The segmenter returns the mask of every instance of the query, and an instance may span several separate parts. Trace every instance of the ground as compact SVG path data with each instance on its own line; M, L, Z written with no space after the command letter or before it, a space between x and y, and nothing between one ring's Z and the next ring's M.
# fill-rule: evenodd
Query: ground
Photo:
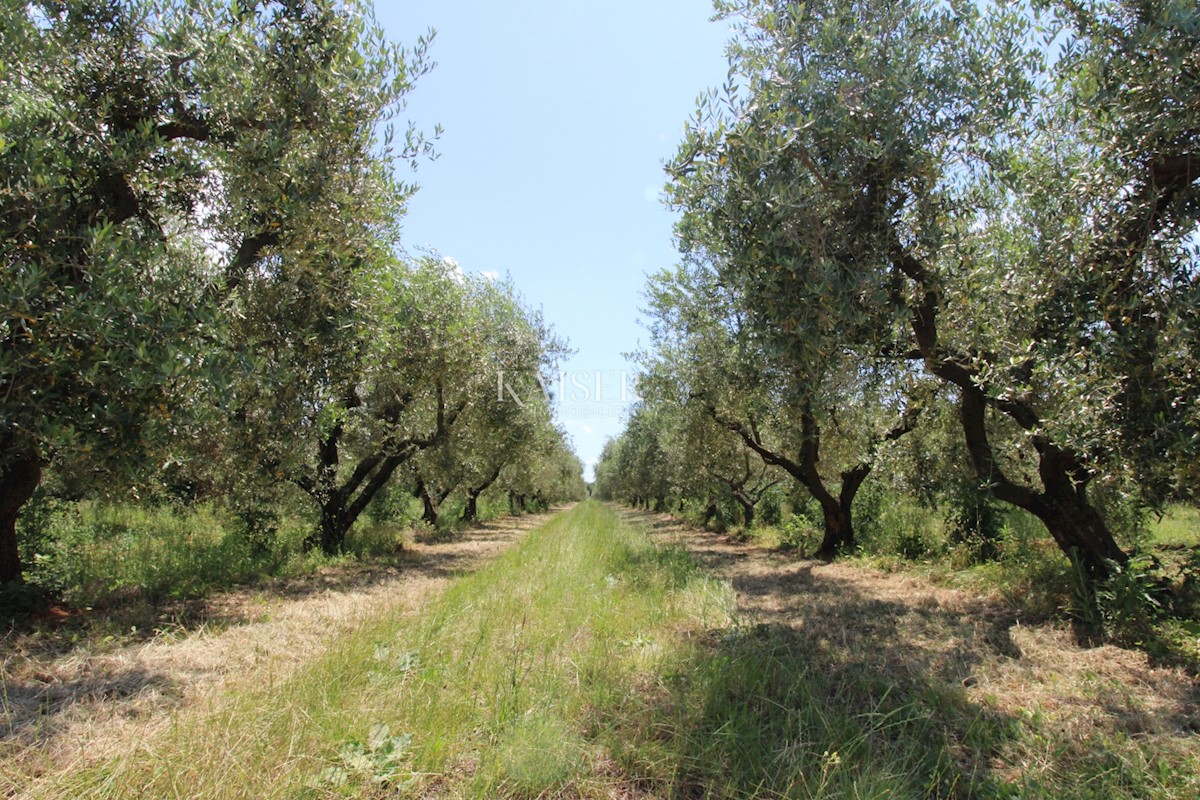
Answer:
M202 602L166 609L142 623L146 631L98 638L75 622L56 630L27 634L10 633L0 643L0 760L27 769L31 760L59 766L82 759L97 760L130 749L133 742L146 740L170 722L173 710L205 702L238 682L261 683L280 679L325 649L330 640L364 620L396 608L415 610L445 588L457 576L470 571L520 541L524 533L547 519L541 515L505 519L476 527L450 541L407 544L397 567L348 564L268 586L230 592ZM0 777L0 794L17 790ZM105 646L128 638L134 643Z
M736 594L736 632L783 638L839 691L862 692L862 697L847 695L845 703L893 704L944 691L947 701L931 711L962 709L968 725L945 724L946 738L937 744L969 770L978 769L979 743L966 741L980 719L1000 727L1037 717L1037 730L1053 730L1052 745L1041 751L1035 741L1000 734L988 772L1006 783L1029 771L1056 770L1072 758L1088 759L1099 742L1137 740L1165 750L1192 751L1200 725L1197 680L1182 670L1153 665L1144 653L1110 646L1083 648L1065 626L1029 623L1001 600L937 586L922 577L877 571L857 564L815 562L690 527L668 516L624 510L624 521L648 529L655 542L687 548L703 572L731 584ZM477 526L451 541L410 545L396 567L345 564L302 578L231 592L190 607L163 610L141 622L143 629L102 637L74 620L53 631L7 635L0 644L0 796L20 796L21 788L11 776L59 772L147 745L185 709L214 707L222 693L242 685L271 685L325 651L336 638L387 612L420 610L454 581L520 541L525 533L548 518L534 515ZM713 630L710 634L728 644L731 631Z
M1191 747L1200 726L1200 683L1183 669L1154 666L1145 653L1113 646L1082 647L1065 624L1024 624L1017 611L1000 600L938 586L919 576L883 572L854 564L805 560L683 524L668 515L624 511L626 520L650 525L655 539L685 545L705 571L732 582L742 625L776 626L799 640L805 652L833 673L846 672L850 684L863 685L873 678L899 694L940 684L949 692L964 691L966 703L997 718L1014 719L1035 715L1066 739L1111 736L1158 740L1165 746Z

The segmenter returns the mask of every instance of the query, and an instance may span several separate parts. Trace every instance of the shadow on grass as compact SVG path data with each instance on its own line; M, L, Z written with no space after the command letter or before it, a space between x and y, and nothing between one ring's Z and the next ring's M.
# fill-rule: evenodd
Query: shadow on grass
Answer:
M656 797L689 798L797 797L1009 797L1012 788L991 770L1004 745L1022 735L1018 719L970 700L962 685L941 678L943 655L883 636L862 651L848 640L831 640L825 627L760 623L708 632L685 647L681 659L658 677L650 694L630 695L599 722L613 756L640 792ZM880 611L874 602L846 597L864 616ZM901 672L884 666L902 659L908 667Z
M1170 701L1121 718L1114 713L1074 730L1061 730L1022 709L1023 702L996 703L975 687L1002 664L1019 664L1024 657L1013 637L1016 613L1002 603L933 589L853 567L790 559L780 553L739 547L723 537L654 515L623 511L625 521L648 528L653 539L685 545L703 572L731 581L738 598L740 625L694 636L682 645L676 661L598 717L595 727L637 795L674 798L825 797L913 797L954 798L1179 796L1169 788L1191 783L1192 756L1163 750L1163 760L1151 768L1158 744L1137 742L1142 731L1177 729L1187 710ZM1029 697L1029 703L1089 702L1099 711L1120 702L1117 697ZM1093 716L1083 712L1069 719L1080 722Z
M177 699L182 696L183 688L179 681L153 670L137 665L109 670L101 666L85 675L69 680L57 680L48 675L21 682L5 681L0 690L0 755L10 746L23 747L53 739L67 724L67 718L72 710L78 707L112 701L134 701L141 693L152 692L157 698L168 697ZM130 709L126 716L136 716L136 710Z
M0 639L18 640L27 653L41 658L67 655L82 643L97 637L119 640L118 645L154 640L167 628L175 635L188 635L202 630L207 633L262 620L261 607L273 601L297 601L324 594L364 591L413 575L424 578L449 578L464 574L478 566L479 550L503 546L513 541L514 536L545 520L540 517L530 516L475 524L443 542L411 545L391 554L355 559L351 557L295 575L283 577L264 576L207 596L183 599L158 599L145 597L135 589L113 596L112 600L92 608L73 608L55 617L40 613L13 617L0 630ZM266 602L248 605L237 598L249 595Z
M140 714L129 702L145 691L170 698L182 698L185 688L178 680L136 664L137 652L132 652L133 665L121 663L125 649L157 640L184 640L199 634L214 635L225 629L270 620L279 603L299 602L324 595L367 591L392 583L404 585L405 581L450 579L476 570L501 548L516 541L522 533L545 521L545 517L531 515L474 525L451 542L413 545L392 556L361 561L348 559L293 577L264 579L234 591L196 599L153 602L136 595L104 607L66 612L54 618L25 616L19 625L0 631L0 744L48 742L66 728L75 709L87 714L87 707L108 703L122 707L116 713Z

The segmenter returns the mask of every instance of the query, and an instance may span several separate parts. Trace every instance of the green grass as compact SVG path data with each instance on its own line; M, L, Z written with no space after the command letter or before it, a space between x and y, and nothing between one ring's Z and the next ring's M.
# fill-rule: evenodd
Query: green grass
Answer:
M1200 508L1178 505L1170 506L1161 519L1151 519L1148 526L1149 540L1156 545L1197 547L1200 543Z
M58 591L70 603L81 606L104 605L135 598L153 601L194 597L273 571L287 558L285 549L258 553L248 538L236 533L228 517L209 506L183 511L167 507L145 507L84 502L60 507L46 520L38 551L29 567L29 579L35 584Z
M132 601L153 603L202 597L268 576L305 574L332 561L318 552L305 553L301 544L315 523L297 515L281 515L271 536L249 534L230 512L208 504L189 509L85 501L77 503L54 503L29 515L23 530L28 550L35 551L27 566L27 579L35 586L54 592L73 606L113 606ZM393 556L409 533L409 524L362 518L347 538L346 558L372 558Z
M851 652L837 643L837 626L854 620L810 620L791 625L743 625L734 617L732 589L699 573L688 552L653 545L645 531L622 523L612 510L589 500L530 533L521 546L465 577L414 614L385 610L283 680L264 679L178 714L169 731L117 759L42 778L27 794L37 798L271 798L298 797L599 798L627 796L675 798L1193 797L1200 765L1193 748L1132 740L1102 731L1061 731L1034 715L1009 716L937 677L932 666L899 673L882 670L873 652ZM884 637L878 647L905 647Z
M266 577L303 575L344 558L387 560L395 556L405 540L453 537L463 527L461 502L447 502L437 532L420 522L420 502L407 493L391 490L380 497L349 531L343 556L331 558L303 549L303 541L316 524L312 508L303 500L259 519L268 523L269 532L250 528L232 509L211 503L188 508L167 505L88 501L71 502L40 495L24 509L17 528L28 582L76 607L113 606L200 598ZM484 495L479 502L480 523L508 514L507 498Z
M638 676L652 672L673 655L674 636L681 628L727 625L731 599L728 589L698 576L682 553L655 549L643 535L619 526L610 510L590 502L532 532L523 546L459 581L418 615L388 614L331 645L329 651L286 681L227 695L212 713L182 714L169 734L150 749L44 783L32 793L37 797L292 797L361 796L404 788L418 794L443 784L452 787L452 797L534 797L561 790L587 794L604 752L584 722L625 695ZM372 733L381 741L411 736L403 748L372 747Z

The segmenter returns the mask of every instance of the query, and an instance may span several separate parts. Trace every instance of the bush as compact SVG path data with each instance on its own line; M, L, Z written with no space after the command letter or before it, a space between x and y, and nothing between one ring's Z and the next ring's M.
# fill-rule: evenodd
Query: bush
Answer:
M958 480L951 488L952 492L949 498L949 509L945 519L950 532L950 539L959 551L965 554L970 563L981 563L995 560L1000 554L999 545L1005 518L1003 507L989 492L981 487L973 480Z
M393 557L402 551L410 530L412 526L392 521L386 522L376 522L360 520L348 533L346 541L346 552L360 559Z
M22 561L28 565L36 561L38 553L43 552L51 538L56 519L61 517L71 509L69 503L54 496L46 490L44 486L40 486L22 509L17 524L18 547Z
M298 520L279 520L270 543L247 536L246 522L231 513L206 504L185 511L166 506L148 507L81 502L58 510L44 524L39 545L29 565L28 578L32 584L61 594L66 601L79 605L99 605L131 597L153 600L193 598L273 571L299 550L307 526Z
M818 547L823 537L822 522L814 521L806 509L791 513L779 527L780 533L780 547L784 549L793 549L798 551L802 556L815 551Z
M876 555L893 555L911 561L922 560L946 553L947 545L943 522L934 511L923 507L910 498L890 493L885 497L882 492L868 494L868 505L875 506L875 514L869 518L856 506L860 546Z

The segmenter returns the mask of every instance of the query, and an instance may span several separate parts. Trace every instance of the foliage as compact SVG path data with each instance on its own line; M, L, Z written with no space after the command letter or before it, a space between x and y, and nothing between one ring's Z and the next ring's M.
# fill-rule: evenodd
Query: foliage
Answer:
M410 190L390 179L390 165L424 149L419 136L410 136L399 152L376 140L376 128L400 107L415 78L426 69L424 39L411 53L385 41L366 7L353 3L195 5L137 0L128 3L54 2L5 5L0 60L0 167L6 178L0 197L5 268L0 290L0 474L5 484L0 519L0 581L21 577L12 524L48 462L87 461L108 475L140 464L139 452L196 434L190 399L219 389L229 361L227 321L254 319L254 303L286 304L302 285L335 292L346 278L345 262L363 251L361 234L393 215Z
M58 592L67 602L80 606L106 605L134 599L153 602L198 597L278 570L298 551L303 529L294 520L283 526L269 548L258 546L230 516L209 506L186 510L89 503L60 506L45 524L44 541L29 565L29 583Z
M704 98L671 167L670 201L684 213L678 231L686 257L711 265L720 291L742 300L738 325L757 340L760 368L785 368L815 398L828 376L846 376L835 396L856 397L881 370L887 387L919 366L954 398L968 461L988 494L1041 518L1059 547L1098 581L1127 559L1092 492L1126 494L1145 504L1191 490L1184 475L1196 459L1195 349L1178 338L1195 326L1197 172L1196 32L1179 2L1071 4L1051 9L902 0L882 6L839 0L793 4L748 0L717 4L734 29L728 85ZM814 414L810 429L827 429Z
M407 734L393 736L387 724L372 725L366 740L353 739L345 743L338 754L339 763L324 770L320 776L320 783L340 789L356 783L393 787L406 783L400 779L405 776L403 761L413 738Z
M308 544L339 553L355 520L398 469L426 451L438 451L442 497L461 483L468 517L503 469L524 474L531 494L550 494L566 441L548 422L545 398L532 389L565 348L507 284L467 279L454 263L431 256L410 260L400 255L399 221L415 187L398 179L395 167L433 154L430 144L410 126L398 139L391 123L417 79L430 68L427 36L409 50L387 41L365 1L201 5L135 0L109 3L53 2L6 6L0 64L0 166L6 178L0 201L7 264L0 290L0 480L0 581L22 576L14 522L47 470L71 495L115 499L130 489L148 500L229 505L256 553L272 551L281 511L300 491L320 513ZM510 402L501 385L513 387L528 403ZM25 524L27 555L37 524Z

